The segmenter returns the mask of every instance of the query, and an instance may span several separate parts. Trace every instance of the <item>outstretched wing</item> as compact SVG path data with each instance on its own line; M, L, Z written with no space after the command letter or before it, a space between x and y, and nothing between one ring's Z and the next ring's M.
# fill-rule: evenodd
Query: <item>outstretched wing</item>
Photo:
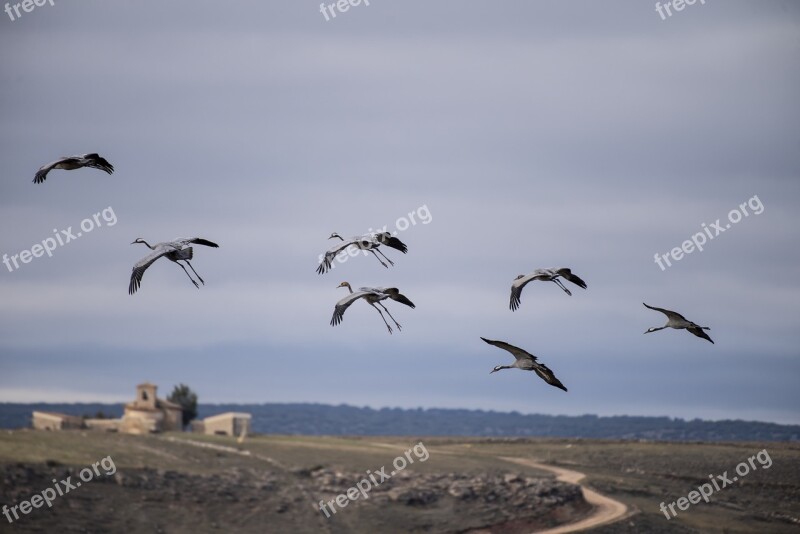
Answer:
M559 268L556 272L561 276L572 283L584 289L587 289L587 284L579 277L571 272L571 269L567 268Z
M136 263L133 268L129 285L129 294L131 295L139 289L144 273L151 264L161 257L173 251L171 248L164 247L160 247Z
M325 254L316 271L319 275L328 272L333 267L332 263L338 253L356 242L352 239L347 241L343 241L328 250Z
M44 182L49 171L56 167L58 165L64 163L78 164L78 159L74 157L63 157L59 159L43 166L36 172L33 182L38 184Z
M705 332L703 328L699 327L690 327L686 329L686 330L698 337L705 339L714 344L714 342Z
M390 232L380 232L371 235L380 243L391 248L398 250L405 254L407 251L407 247L401 240L396 237L392 236Z
M391 299L401 303L412 308L415 308L415 304L409 299L403 295L399 293L395 294L397 295L390 295Z
M84 154L82 157L86 160L83 165L93 168L99 169L111 174L114 172L114 167L104 158L100 156L96 153L91 153L89 154Z
M669 310L661 308L655 307L650 306L645 303L643 303L644 306L650 309L658 311L664 314L669 318L678 319L678 320L687 321L682 315L676 312Z
M199 244L210 247L217 248L220 246L215 243L205 239L197 237L192 237L190 238L177 238L172 241L179 243L183 246L190 244Z
M481 337L482 340L489 344L505 350L509 352L514 356L516 360L530 360L534 362L537 362L537 357L520 348L502 341L491 340Z
M510 298L510 308L513 312L521 305L521 294L523 289L528 283L541 277L541 272L537 270L532 273L518 278L512 282Z
M344 313L351 304L357 300L371 293L366 291L358 291L348 295L336 303L332 318L330 323L332 327L342 322Z
M567 388L559 381L551 370L545 365L541 363L536 362L533 369L539 377L549 384L562 390L567 391Z
M375 288L363 287L359 289L362 291L369 291L379 293L386 295L391 299L406 305L412 308L416 307L412 301L405 296L401 294L397 288L385 288L381 287Z
M114 170L113 165L96 153L91 153L78 156L73 156L63 157L53 162L43 166L38 170L33 181L36 183L42 183L46 178L49 171L55 168L60 168L69 170L84 167L89 167L99 169L111 174Z

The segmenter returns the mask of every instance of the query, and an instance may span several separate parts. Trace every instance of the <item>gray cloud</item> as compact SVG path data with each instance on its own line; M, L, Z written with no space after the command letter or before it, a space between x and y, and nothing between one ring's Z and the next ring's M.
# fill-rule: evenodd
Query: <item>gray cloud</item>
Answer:
M0 400L44 398L55 390L70 398L127 398L133 381L188 382L208 401L298 401L413 406L455 406L553 413L620 413L767 419L796 423L800 288L795 278L798 186L800 8L790 2L707 2L662 22L651 6L637 2L504 3L502 8L476 2L373 2L326 23L314 2L157 3L89 2L41 7L14 22L0 19L4 94L0 132L0 255L18 252L110 205L118 220L10 273L0 264ZM398 264L386 271L371 258L355 258L322 277L313 273L330 231L353 235L394 222L425 204L434 218L400 233L409 255L387 252ZM126 295L130 268L147 251L134 238L157 241L196 234L221 243L220 249L197 248L193 264L208 284L197 292L176 266L158 262L148 271L137 296ZM405 330L389 337L373 311L356 303L336 329L327 325L343 279L359 285L398 285L418 306L395 313ZM488 376L488 370L507 356L479 344L478 335L506 339L539 355L571 389L569 395L554 395L523 372ZM766 206L662 273L653 260L757 193ZM520 311L508 312L509 283L517 274L552 265L572 266L590 285L569 298L550 283L527 286ZM38 166L58 156L93 151L107 157L118 170L111 176L92 169L52 172L43 186L30 183ZM713 346L680 331L641 334L664 320L640 302L677 310L712 328Z

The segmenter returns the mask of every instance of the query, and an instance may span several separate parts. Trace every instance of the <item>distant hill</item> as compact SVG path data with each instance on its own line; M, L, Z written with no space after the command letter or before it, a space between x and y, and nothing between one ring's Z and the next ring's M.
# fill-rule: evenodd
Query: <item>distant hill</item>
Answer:
M231 411L252 413L252 432L268 434L331 435L383 435L513 437L565 437L607 439L643 439L673 441L800 441L800 426L738 420L706 421L697 419L687 420L664 417L621 416L599 417L594 415L572 416L558 416L458 409L437 409L363 408L345 405L301 404L201 404L198 408L200 418ZM109 417L121 417L123 404L53 404L49 403L23 404L0 403L0 428L30 427L33 410L58 412L81 416L95 417L99 411Z

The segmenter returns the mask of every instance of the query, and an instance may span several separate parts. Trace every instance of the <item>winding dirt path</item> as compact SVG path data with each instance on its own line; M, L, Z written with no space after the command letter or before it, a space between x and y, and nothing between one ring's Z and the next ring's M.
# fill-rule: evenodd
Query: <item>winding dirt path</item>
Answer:
M585 500L593 506L593 514L579 521L565 525L542 531L538 531L537 534L563 534L575 532L611 523L621 519L628 513L628 507L623 503L605 496L578 482L585 478L585 474L575 471L539 463L525 458L501 457L501 459L515 463L555 473L557 480L581 486Z

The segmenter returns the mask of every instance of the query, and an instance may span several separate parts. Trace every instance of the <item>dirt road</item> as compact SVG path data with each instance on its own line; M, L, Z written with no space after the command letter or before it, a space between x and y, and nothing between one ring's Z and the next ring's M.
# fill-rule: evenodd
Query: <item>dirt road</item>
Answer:
M581 485L585 500L594 507L593 514L579 521L543 531L539 530L537 534L565 534L584 530L617 521L624 517L629 509L625 504L600 494L585 485ZM585 477L583 473L539 463L525 458L502 457L502 459L519 464L551 472L556 475L557 480L569 483L576 484Z

